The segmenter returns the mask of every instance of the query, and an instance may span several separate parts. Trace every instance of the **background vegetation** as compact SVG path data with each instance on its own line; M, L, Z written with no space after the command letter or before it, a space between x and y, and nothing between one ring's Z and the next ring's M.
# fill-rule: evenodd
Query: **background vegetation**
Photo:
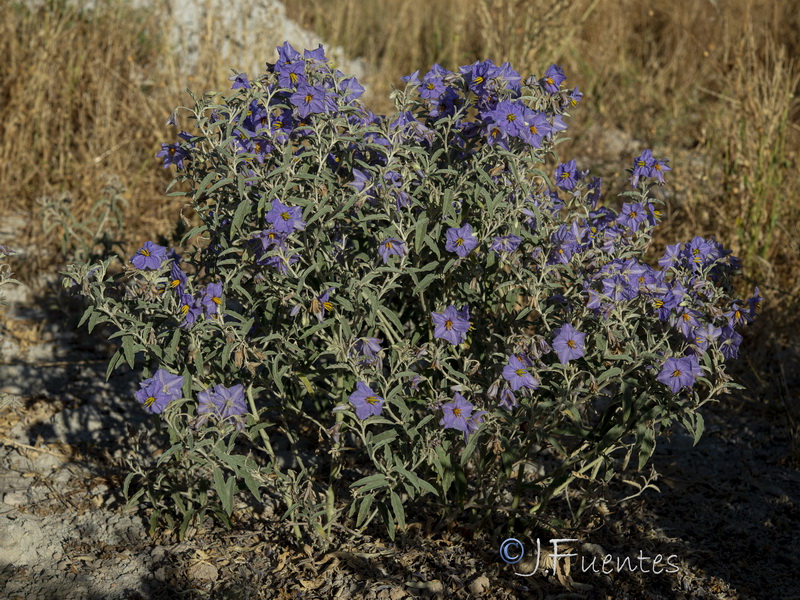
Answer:
M437 62L448 68L487 58L499 63L508 60L519 72L541 74L551 62L563 65L570 83L586 94L570 125L575 139L561 153L604 177L608 203L625 184L624 170L642 148L652 147L656 155L670 157L674 170L664 191L669 213L660 244L687 240L696 235L714 235L743 259L748 285L758 283L766 300L763 318L754 328L761 354L751 354L750 382L777 399L791 421L797 418L791 402L800 387L797 344L791 335L800 306L800 173L797 162L800 145L800 12L792 0L547 0L295 0L286 3L289 16L366 63L367 103L377 112L389 111L388 92L407 74ZM57 203L77 224L90 220L97 202L110 188L125 200L119 220L100 220L128 254L144 240L171 233L181 209L181 202L163 194L171 176L155 157L162 141L173 142L175 131L164 124L173 107L187 103L186 87L199 91L227 87L230 68L245 69L232 54L220 51L222 41L237 31L224 31L209 17L190 74L183 66L189 48L175 36L163 2L145 11L120 0L100 0L91 12L72 2L0 2L0 190L0 216L26 224L16 246L32 244L53 249L49 258L15 264L14 271L29 284L37 273L58 271L65 258L95 233L70 227L64 218L43 228L43 209ZM274 61L279 34L263 31L263 61Z

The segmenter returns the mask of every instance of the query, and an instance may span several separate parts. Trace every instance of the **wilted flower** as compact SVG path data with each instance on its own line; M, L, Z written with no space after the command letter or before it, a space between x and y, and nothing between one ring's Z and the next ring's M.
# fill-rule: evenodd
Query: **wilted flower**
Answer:
M511 411L516 407L518 403L516 397L512 391L508 389L505 389L500 392L500 401L499 405L507 410Z
M235 425L237 430L242 430L245 424L244 417L247 413L247 408L244 397L244 387L239 384L229 388L219 384L198 393L197 415L213 415L222 420L226 420Z
M229 78L230 81L234 81L231 87L232 90L241 89L250 89L251 85L249 81L246 73L240 73L230 77Z
M520 237L513 235L506 235L504 236L495 236L490 247L491 250L500 253L510 253L515 251L519 246L522 241Z

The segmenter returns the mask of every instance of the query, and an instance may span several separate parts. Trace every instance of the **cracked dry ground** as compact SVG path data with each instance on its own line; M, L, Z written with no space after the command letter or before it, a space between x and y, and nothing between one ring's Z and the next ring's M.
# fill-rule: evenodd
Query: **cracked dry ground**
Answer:
M96 343L64 330L39 312L26 320L18 310L15 322L6 317L5 334L16 344L14 361L6 350L0 372L5 389L16 393L17 401L4 404L0 416L0 599L276 598L295 599L338 598L397 600L404 598L690 598L747 599L800 598L800 543L794 533L800 524L800 481L791 433L790 389L797 389L796 374L787 389L783 407L746 396L705 407L706 433L695 447L681 429L659 443L654 459L660 493L651 491L621 504L608 501L608 513L590 530L569 533L578 556L567 571L563 564L556 575L521 577L498 558L498 541L476 537L458 524L445 528L423 514L391 543L375 527L349 543L340 530L341 543L326 552L291 547L289 528L278 521L280 506L242 506L234 530L227 531L208 524L180 543L167 534L149 538L144 506L123 511L124 456L131 451L127 426L139 427L148 421L132 397L138 376L129 372L104 381L105 360ZM636 565L636 557L673 556L678 573L631 572L627 567L610 575L582 571L581 561L608 554ZM779 358L795 373L796 353ZM542 556L548 553L548 539L542 540ZM529 555L536 542L529 540Z

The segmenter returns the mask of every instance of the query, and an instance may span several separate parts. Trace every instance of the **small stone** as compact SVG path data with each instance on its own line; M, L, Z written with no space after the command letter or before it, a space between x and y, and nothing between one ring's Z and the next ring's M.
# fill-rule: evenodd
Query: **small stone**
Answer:
M487 593L490 589L490 582L488 578L484 575L480 575L470 583L469 588L472 595L477 596L481 596Z
M393 587L390 591L390 600L402 600L408 597L408 595L406 591L399 587Z
M20 492L9 492L4 495L3 501L6 505L11 506L18 506L22 505L26 503L26 498L24 493Z
M153 547L150 553L151 557L153 561L158 562L163 559L167 552L167 548L163 546L160 545Z
M216 581L219 575L217 568L209 563L201 562L197 562L189 567L187 574L190 580L198 582L203 581L208 581L212 582Z

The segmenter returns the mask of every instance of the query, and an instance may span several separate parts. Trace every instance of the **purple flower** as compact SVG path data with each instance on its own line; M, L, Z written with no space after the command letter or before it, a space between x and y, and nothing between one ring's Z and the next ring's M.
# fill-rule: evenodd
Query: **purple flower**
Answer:
M436 100L441 97L445 90L445 86L443 81L443 77L447 72L439 64L434 64L430 70L423 78L419 90L419 94L421 98L429 100Z
M156 157L164 159L164 168L168 168L172 164L176 165L179 170L184 170L184 160L189 158L188 152L180 146L180 143L168 144L161 143L162 149L156 155Z
M276 232L286 234L296 230L301 230L305 228L305 223L302 219L302 209L297 206L290 207L284 204L278 199L274 199L271 204L271 208L265 216L266 220L273 228Z
M572 92L569 93L567 97L567 101L564 108L568 107L572 108L576 107L583 97L583 95L578 89L578 87L575 87Z
M664 172L673 170L667 164L669 161L666 159L655 159L653 165L653 174L656 178L659 183L665 183L663 178Z
M545 113L531 111L529 108L526 112L525 127L523 128L519 137L533 147L538 148L542 148L542 141L551 131L551 126Z
M576 160L572 160L567 163L559 164L555 170L555 174L556 186L564 190L570 190L574 188L580 178L577 169Z
M249 82L248 77L246 73L239 73L239 74L229 77L229 81L233 81L232 90L241 89L250 89L251 85Z
M198 393L197 415L213 415L222 420L224 419L235 425L237 430L242 430L245 424L244 417L247 413L247 408L244 397L244 387L239 384L229 388L219 384Z
M509 383L512 390L517 391L522 388L526 388L534 390L538 388L539 382L529 371L531 364L530 360L516 355L511 355L509 358L509 363L504 367L503 376Z
M315 86L311 86L302 82L298 86L296 92L290 96L289 100L297 109L298 114L301 118L305 118L314 113L321 113L325 111L325 89Z
M487 142L489 146L499 145L503 149L508 149L508 136L504 129L498 123L489 123L486 128Z
M649 177L653 176L653 166L655 163L650 149L645 149L642 154L634 159L634 166L631 179L632 187L636 188L640 177Z
M559 86L565 81L566 77L563 70L558 65L552 64L546 71L543 78L540 80L540 84L549 94L556 94L559 90Z
M358 353L367 358L372 359L376 358L382 350L381 345L383 339L368 337L370 338L361 338L355 342L355 349Z
M295 88L301 83L306 83L305 62L301 61L290 63L278 66L276 64L276 72L278 72L279 78L279 85L286 88Z
M326 313L333 310L333 304L329 299L330 293L334 288L330 287L324 293L317 298L316 302L312 302L313 313L321 323L323 321Z
M351 77L343 79L339 82L338 87L343 103L349 103L363 95L365 91L364 87L359 83L355 77Z
M200 302L205 311L205 315L208 317L218 314L220 305L222 304L222 297L223 287L221 283L212 283L207 286Z
M648 214L644 207L641 203L625 203L622 207L621 212L617 219L617 222L624 226L629 228L633 231L638 230L640 224L647 220Z
M683 309L679 309L680 311L677 317L677 326L685 338L689 339L693 339L693 330L701 324L698 318L702 315L698 311L687 308Z
M693 334L695 344L704 352L706 351L711 343L715 341L721 336L722 332L721 328L716 327L712 324L709 324L705 327L696 327Z
M131 259L131 262L135 268L142 270L153 270L159 268L166 255L167 247L160 246L150 241L146 241L143 245Z
M525 121L524 110L527 108L520 102L507 100L503 100L498 103L494 109L485 113L484 118L494 123L505 133L512 136L519 136L525 127Z
M184 292L181 296L179 311L183 318L182 317L181 327L188 330L194 324L202 312L202 306L198 305L197 300L190 294Z
M553 348L556 352L559 358L560 364L565 364L572 360L584 356L584 344L585 334L578 331L570 324L566 323L561 328L556 331L556 336L553 341Z
M390 256L394 255L402 257L407 254L407 248L405 242L395 238L389 238L380 243L378 251L382 258L384 264L387 264Z
M432 313L432 319L435 326L434 337L444 339L454 345L462 343L466 339L466 335L472 326L469 320L468 306L464 306L459 312L453 305L449 305L442 313Z
M350 403L355 407L357 417L362 421L371 416L376 416L381 415L384 399L379 396L364 382L358 382L356 386L357 390L349 396Z
M149 379L140 383L141 389L134 394L136 398L150 414L160 414L172 400L172 397L164 393L160 384L152 379Z
M634 167L632 172L631 183L634 188L638 185L639 178L644 177L655 177L659 183L664 183L663 174L672 169L666 164L670 161L666 159L654 159L651 149L645 149L642 154L634 159Z
M681 250L681 243L671 245L667 245L665 252L662 258L658 259L658 264L663 268L669 268L673 266L677 261Z
M504 236L494 236L490 249L498 253L510 253L516 251L522 240L520 237L513 235L508 235Z
M471 415L474 406L463 397L460 393L456 393L453 400L441 406L444 414L439 424L446 428L452 428L467 433L467 421Z
M160 414L171 401L179 399L182 395L181 389L183 385L184 379L182 376L173 375L163 369L159 368L156 372L153 377L140 382L140 389L135 394L136 398L150 414Z
M287 234L278 232L273 229L271 230L263 230L259 233L254 235L255 238L260 240L261 250L266 251L273 247L284 248Z
M692 355L680 358L671 357L666 359L658 376L657 380L667 385L671 390L676 395L683 387L692 387L695 380L695 376L703 374L699 365L696 356Z
M498 74L499 70L490 59L480 62L476 62L471 65L458 67L460 72L464 77L464 80L467 84L470 90L479 98L483 96L488 82Z
M173 261L170 267L170 271L168 287L174 290L179 294L183 294L185 290L185 286L187 279L187 277L180 267L177 261Z
M473 417L472 413L474 406L469 402L459 393L455 393L454 397L452 401L442 405L443 416L439 424L446 429L450 428L455 429L464 433L465 443L468 442L469 435L478 429L478 426L483 420L484 411L479 411Z
M462 258L468 255L478 244L478 240L473 234L472 225L466 224L459 228L450 227L446 233L446 242L445 249L450 252L454 252Z
M290 63L302 59L302 55L286 40L281 46L276 47L277 51L279 55L279 63Z

